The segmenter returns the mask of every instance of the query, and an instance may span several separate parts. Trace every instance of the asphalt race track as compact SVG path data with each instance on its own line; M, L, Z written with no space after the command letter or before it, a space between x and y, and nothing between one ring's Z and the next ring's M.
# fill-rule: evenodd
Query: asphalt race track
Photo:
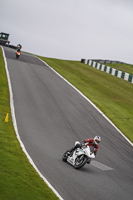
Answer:
M23 53L18 60L15 57L15 51L8 48L4 48L13 91L15 111L19 134L22 141L27 151L40 171L61 196L65 200L133 200L133 148L117 131L94 107L73 88L41 61L35 57L31 55ZM65 151L73 146L76 140L80 141L87 138L93 137L96 135L101 135L102 140L96 159L89 165L86 164L82 169L76 170L69 164L62 161L62 155Z

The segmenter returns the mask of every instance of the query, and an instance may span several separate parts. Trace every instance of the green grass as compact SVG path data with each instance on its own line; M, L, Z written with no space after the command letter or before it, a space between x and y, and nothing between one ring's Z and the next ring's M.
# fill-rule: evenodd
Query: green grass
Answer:
M37 173L29 162L26 156L22 150L18 141L15 134L14 128L12 123L10 107L9 96L8 84L7 81L2 52L1 47L0 50L0 199L3 200L45 200L43 199L50 200L57 200L58 198L57 197L52 191L44 182ZM9 122L7 123L5 122L5 118L7 113L9 113Z
M111 119L111 121L130 139L133 143L133 88L133 84L122 79L120 79L116 77L106 73L84 64L78 61L68 61L56 59L41 57L40 58L46 62L54 69L59 73L77 88L95 104L107 117Z
M118 64L120 63L116 64L108 64L107 62L106 66L111 66L109 67L114 68L121 71L126 72L133 75L133 65L123 64Z

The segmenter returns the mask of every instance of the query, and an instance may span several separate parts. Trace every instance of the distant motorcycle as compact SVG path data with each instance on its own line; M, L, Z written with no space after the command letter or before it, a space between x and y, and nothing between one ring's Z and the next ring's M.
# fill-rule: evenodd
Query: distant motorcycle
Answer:
M16 52L16 58L18 59L21 54L21 52L22 51L18 50Z
M67 150L63 155L62 160L71 164L75 169L79 169L83 167L86 163L88 164L90 163L92 158L94 159L95 158L94 149L92 146L83 146L80 148L75 149L73 153L72 152L72 156L70 150ZM75 146L78 143L80 142L75 142Z

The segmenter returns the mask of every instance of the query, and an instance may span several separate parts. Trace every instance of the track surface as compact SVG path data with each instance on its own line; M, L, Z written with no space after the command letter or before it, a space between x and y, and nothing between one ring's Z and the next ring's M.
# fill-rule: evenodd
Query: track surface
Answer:
M16 61L14 52L15 51L4 47L10 76L13 91L15 111L19 134L22 141L38 169L65 200L106 200L129 200L133 199L133 148L112 126L97 110L74 89L38 59L30 55L22 53L21 57ZM96 159L91 165L85 165L81 170L76 170L70 165L62 161L62 154L69 148L71 148L76 140L80 141L87 138L96 136L94 135L101 135L102 141Z

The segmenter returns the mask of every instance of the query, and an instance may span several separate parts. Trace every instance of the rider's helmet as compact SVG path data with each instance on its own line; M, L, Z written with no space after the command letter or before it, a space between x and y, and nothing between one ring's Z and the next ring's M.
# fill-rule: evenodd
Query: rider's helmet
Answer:
M23 45L19 44L16 46L20 49L23 47L21 46Z
M101 137L99 136L95 136L94 139L96 145L98 145L100 143L101 139Z

